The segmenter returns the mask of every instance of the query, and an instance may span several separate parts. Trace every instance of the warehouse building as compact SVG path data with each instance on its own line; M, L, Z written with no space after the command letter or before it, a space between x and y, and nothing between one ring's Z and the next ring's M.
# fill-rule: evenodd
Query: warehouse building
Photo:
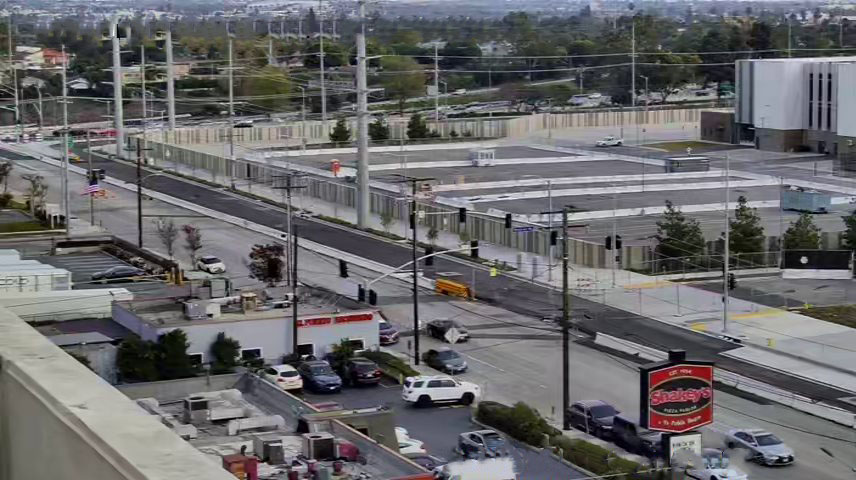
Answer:
M856 153L856 57L827 57L823 58L796 58L737 60L736 65L737 91L735 109L735 119L741 139L753 139L757 149L776 151L807 151L846 156Z

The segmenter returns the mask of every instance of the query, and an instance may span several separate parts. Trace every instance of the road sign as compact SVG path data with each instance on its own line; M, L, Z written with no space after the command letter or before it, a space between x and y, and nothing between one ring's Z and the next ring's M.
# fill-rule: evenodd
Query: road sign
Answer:
M450 344L456 344L461 339L461 335L457 328L453 327L447 330L444 337Z
M527 233L536 231L534 226L523 226L521 227L514 227L513 230L516 233Z

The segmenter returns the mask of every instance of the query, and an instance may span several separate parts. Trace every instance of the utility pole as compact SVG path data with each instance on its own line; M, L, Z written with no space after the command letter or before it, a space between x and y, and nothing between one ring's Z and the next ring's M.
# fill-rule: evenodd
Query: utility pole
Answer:
M43 111L42 94L41 90L37 85L36 87L38 98L38 103L39 125L39 131L41 131L43 127L44 122L43 121Z
M729 258L730 229L729 214L730 192L729 184L730 164L730 157L726 151L725 189L724 231L723 280L723 332L726 333L728 328L729 292Z
M286 239L286 267L290 272L292 263L294 260L291 256L291 242L293 237L292 232L293 224L292 201L292 190L306 188L305 186L299 186L294 184L293 179L295 176L294 172L288 171L283 177L285 178L286 182L285 186L279 187L275 187L275 189L281 189L286 191L286 196L287 200L286 207L286 228L287 232Z
M839 46L840 48L844 48L843 39L843 20L840 16L839 19Z
M138 237L138 247L143 248L143 227L142 204L142 146L139 136L136 143L137 159L136 168L137 182L137 215Z
M167 74L167 101L168 121L170 132L176 128L175 107L174 74L172 37L171 32L171 25L168 24L166 31L166 42L165 46L166 50Z
M66 236L70 235L71 230L70 225L71 221L70 198L68 181L69 147L69 137L67 99L67 83L66 76L67 64L64 46L62 44L61 53L63 61L61 78L62 84L63 122L63 153L62 158L63 162L62 167L62 190L64 209Z
M327 105L325 79L325 67L324 63L325 59L324 48L324 36L323 21L322 0L319 0L319 10L318 14L319 28L320 56L319 54L320 74L321 102L322 123L325 133L328 133L327 114Z
M435 118L436 127L439 132L439 79L438 56L438 46L437 42L434 42L434 89L435 87L434 96Z
M787 48L787 52L788 58L792 58L792 25L791 20L789 15L788 18L788 29Z
M268 21L267 25L268 45L268 61L269 65L274 65L273 47L273 40L271 28L271 21Z
M298 278L298 264L297 260L298 246L298 237L297 235L298 229L295 224L292 236L293 234L292 247L293 247L292 254L293 259L291 273L292 310L292 353L297 355L298 347L298 298L297 294Z
M12 36L12 15L10 14L7 18L7 34L9 58L9 65L12 72L12 86L15 106L14 115L14 120L18 133L17 138L20 139L23 133L23 129L21 121L20 108L20 99L18 94L17 75L17 70L14 61L14 54Z
M234 188L235 147L234 142L234 96L233 73L233 39L227 22L226 26L228 39L228 81L229 111L229 131L230 153L229 171L230 185Z
M146 77L145 79L146 72L145 45L141 44L140 48L141 50L141 58L140 69L141 79L142 101L142 126L143 150L145 150L147 145L146 131L147 127L147 106L146 83Z
M91 183L93 172L92 160L91 139L91 130L87 128L87 154L89 177L88 179ZM94 202L94 194L90 193L89 196L90 223L93 227L95 225Z
M568 207L564 207L562 211L562 266L563 270L562 279L562 294L563 298L562 307L562 374L563 396L562 412L563 420L563 430L571 430L569 410L570 405L569 378L569 342L570 306L569 279L569 253L568 228Z
M409 218L412 234L412 261L413 291L414 352L414 359L415 365L419 365L420 360L419 345L418 286L417 235L417 206L416 202L417 180L413 178L412 185L412 196L410 214Z
M631 83L632 107L636 107L636 52L635 23L635 17L632 17L631 32L632 30L631 49L631 76L632 80Z
M125 137L123 126L122 84L121 59L121 54L120 50L118 17L114 17L111 23L112 57L113 64L112 71L113 75L114 105L114 128L116 132L116 157L120 159L124 157Z
M618 249L617 232L617 220L616 216L617 210L617 193L613 190L612 199L613 206L612 223L612 250L609 251L612 256L611 261L611 273L612 287L616 287L616 264L621 251Z
M365 1L361 0L359 4L360 22L360 28L356 35L357 51L357 98L358 102L357 119L357 190L358 194L357 201L357 222L360 229L369 227L370 210L369 164L368 153L368 129L367 80L365 24Z

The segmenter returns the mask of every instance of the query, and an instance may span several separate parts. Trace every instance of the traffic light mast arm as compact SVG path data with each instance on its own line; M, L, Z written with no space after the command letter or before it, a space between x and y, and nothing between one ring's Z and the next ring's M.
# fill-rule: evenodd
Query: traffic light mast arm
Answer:
M414 261L410 261L382 275L370 281L366 285L366 287L370 287L373 284L383 279L408 267L412 265ZM416 259L417 262L421 260L439 255L464 251L468 251L472 248L468 245L467 247L457 248L459 249L446 250L422 256Z

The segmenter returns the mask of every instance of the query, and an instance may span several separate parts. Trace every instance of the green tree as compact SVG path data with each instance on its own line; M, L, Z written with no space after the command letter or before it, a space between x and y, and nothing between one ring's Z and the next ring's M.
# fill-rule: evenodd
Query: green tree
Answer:
M11 162L5 161L7 162L0 162L0 181L3 185L3 193L7 193L8 189L8 178L11 173L13 166Z
M249 265L250 277L265 282L270 286L274 286L283 279L284 261L283 262L284 250L283 244L255 244L252 248L249 257L251 261Z
M261 98L253 101L253 103L268 108L277 109L289 104L291 100L288 96L291 89L291 83L285 72L280 68L273 66L264 66L256 72L250 73L241 83L240 91L242 95L253 96L264 96L273 98Z
M757 209L747 206L747 199L741 195L738 199L738 204L735 210L734 218L730 220L729 247L730 254L758 254L764 250L764 230L761 224L761 219L757 212ZM744 257L747 260L754 264L754 258Z
M431 226L426 233L426 237L431 245L435 245L437 240L439 236L439 231L436 227L432 226Z
M659 91L662 99L665 102L675 89L687 81L692 75L694 67L690 67L685 65L702 63L700 59L697 55L687 55L665 54L652 58L652 62L660 65L648 67L647 69L649 80L649 89L653 91Z
M407 136L411 139L423 139L429 137L429 130L423 117L417 112L412 115L407 126Z
M856 250L856 209L848 215L841 217L845 226L845 231L843 235L843 245L852 250Z
M392 213L388 211L386 211L381 214L380 219L381 224L385 232L389 233L390 228L394 220Z
M798 219L790 224L790 226L784 234L783 248L787 250L802 249L819 249L820 245L820 237L821 229L814 224L811 214L807 213L802 213Z
M201 231L199 228L193 225L186 224L181 227L185 235L185 243L184 247L190 256L192 268L196 268L196 263L198 252L203 246Z
M378 117L368 126L368 133L372 141L381 142L389 139L390 135L390 130L389 126L386 121L384 117Z
M122 382L143 382L154 381L158 379L158 373L155 360L155 354L152 342L145 341L136 336L132 336L124 339L118 349L116 363Z
M187 354L187 351L190 345L185 332L180 329L175 329L159 336L154 349L155 355L155 362L159 378L163 380L177 379L190 377L195 375L195 370Z
M350 141L351 135L351 131L348 127L347 121L344 117L340 117L337 121L333 129L330 134L330 140L335 143L344 143Z
M666 210L663 215L663 219L657 222L658 231L656 237L658 241L657 251L661 257L670 258L675 258L701 255L705 246L705 242L698 220L685 217L681 211L673 205L671 201L666 201Z
M342 338L338 344L333 345L330 357L330 364L333 369L340 372L344 369L345 363L350 359L355 356L355 349L349 338Z
M399 112L403 113L406 101L410 98L425 94L425 86L426 78L421 66L413 59L409 57L398 56L382 57L381 64L383 74L381 84L383 85L387 97L398 101Z
M211 374L219 374L232 373L239 362L240 344L237 340L226 336L224 332L220 332L210 347L210 352L212 357L211 366Z

